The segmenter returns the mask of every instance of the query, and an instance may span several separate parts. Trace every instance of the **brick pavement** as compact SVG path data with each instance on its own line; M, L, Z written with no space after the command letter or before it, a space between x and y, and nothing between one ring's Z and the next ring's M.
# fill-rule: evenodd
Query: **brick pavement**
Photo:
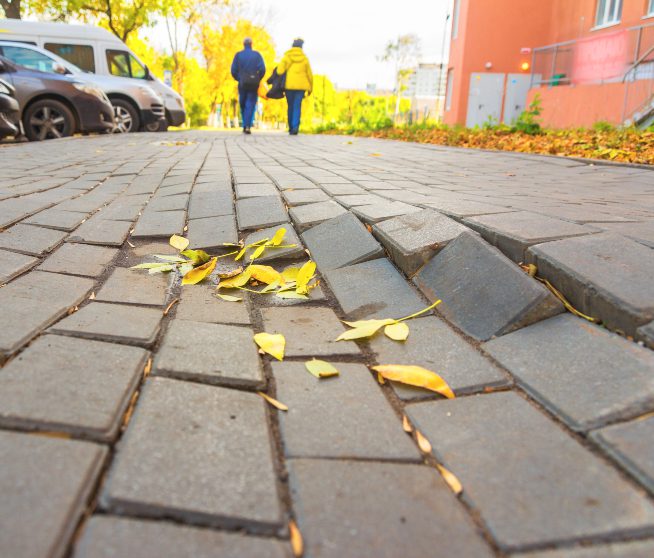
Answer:
M557 557L649 556L654 548L654 265L654 174L649 169L591 164L574 160L343 138L189 132L83 138L0 147L0 537L0 556L15 558L76 557L292 556L287 523L293 518L304 536L304 557ZM180 278L127 270L154 253L171 253L167 237L185 233L194 248L218 251L224 242L264 237L284 225L299 249L285 249L269 262L280 269L306 260L305 247L314 255L322 281L308 302L249 296L240 304L216 299L210 283L181 288ZM444 301L437 311L410 322L410 337L403 345L381 337L358 343L332 342L343 329L337 318L401 317L426 306L437 297ZM437 371L450 383L458 398L446 401L430 392L393 383L379 384L365 366L382 363L418 364ZM580 310L604 322L600 327L572 315L538 282L515 265L529 261ZM287 356L281 364L257 354L251 336L263 330L287 335ZM340 367L341 377L319 380L306 373L302 363L314 355ZM432 451L425 455L403 427L403 415L431 442ZM464 491L457 497L439 474L440 462L460 479ZM254 391L262 390L290 406L284 414L267 405Z

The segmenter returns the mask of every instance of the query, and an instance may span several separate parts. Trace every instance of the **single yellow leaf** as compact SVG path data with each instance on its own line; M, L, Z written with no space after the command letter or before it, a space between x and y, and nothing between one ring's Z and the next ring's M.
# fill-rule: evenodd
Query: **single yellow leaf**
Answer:
M256 393L259 395L271 405L276 408L282 411L288 411L288 406L273 398L264 393L260 391Z
M266 247L266 245L262 245L262 246L257 247L255 251L250 255L250 259L251 261L256 259L261 256L261 254L265 251Z
M243 300L242 298L230 295L217 294L216 296L222 299L223 300L230 302L240 302Z
M385 385L386 383L386 381L379 371L377 374L377 380L380 385Z
M303 547L303 541L302 536L295 522L292 519L289 523L290 540L293 553L296 558L298 558L302 556L304 548Z
M403 415L402 423L404 431L408 433L412 433L413 429L406 415Z
M285 345L285 339L283 335L279 334L271 334L263 332L254 335L254 341L264 352L269 354L278 360L283 361Z
M344 340L352 340L370 337L376 333L381 328L390 324L394 323L394 320L386 319L380 320L369 320L358 322L352 322L352 324L360 324L344 332L336 339L337 341ZM346 324L350 325L350 323L345 322Z
M181 252L181 255L186 257L190 259L194 264L199 264L205 263L210 260L211 256L202 250L185 250Z
M252 278L263 283L270 284L276 282L283 284L283 279L280 273L270 266L258 265L250 265L248 269Z
M408 338L409 332L409 327L405 323L401 322L387 325L384 330L385 335L390 338L396 341L404 341Z
M275 233L270 242L272 246L277 246L281 244L283 240L286 233L286 229L284 228L279 228Z
M304 363L308 371L317 378L330 377L339 375L338 370L332 365L326 361L315 359L313 359Z
M416 430L415 432L418 445L421 451L426 454L430 454L432 450L432 447L428 439L423 436L420 431Z
M242 248L235 257L235 261L237 261L241 259L246 252L249 247L250 246L246 246Z
M391 365L381 365L372 367L372 369L382 374L384 378L414 386L421 387L433 391L451 399L455 397L454 393L446 382L437 373L418 366L389 364Z
M193 284L197 284L211 274L211 272L216 268L217 258L214 257L208 262L202 265L191 270L185 274L182 280L182 285Z
M281 272L282 277L288 282L295 281L297 280L298 272L299 274L300 268L298 267L288 267Z
M392 319L372 319L368 320L364 320L351 322L346 321L342 321L347 325L354 328L371 326L373 325L377 325L381 327L385 325L396 323L396 320Z
M296 292L300 294L307 294L309 290L307 286L309 282L313 277L315 273L316 268L316 264L311 259L300 268L297 278Z
M226 288L235 288L242 287L247 284L250 279L250 271L251 270L247 269L238 275L231 278L225 279L221 279L220 283L218 284L217 289Z
M182 237L178 235L174 235L170 237L169 242L170 245L180 251L186 250L189 244L189 239Z
M463 492L463 487L461 483L457 477L450 471L446 468L440 464L437 464L437 467L443 478L448 485L457 496Z

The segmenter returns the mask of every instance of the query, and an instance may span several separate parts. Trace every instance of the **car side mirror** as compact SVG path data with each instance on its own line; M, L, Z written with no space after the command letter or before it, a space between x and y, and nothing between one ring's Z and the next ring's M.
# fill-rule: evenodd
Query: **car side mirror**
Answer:
M68 73L68 70L62 65L56 62L53 66L53 71L58 74L64 75Z

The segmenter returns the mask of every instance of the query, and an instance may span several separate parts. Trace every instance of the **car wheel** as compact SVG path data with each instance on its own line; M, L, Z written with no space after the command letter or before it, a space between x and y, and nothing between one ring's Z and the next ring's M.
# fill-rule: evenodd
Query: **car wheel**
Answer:
M126 133L138 131L140 127L140 123L138 114L135 108L127 101L120 99L111 99L111 102L114 109L114 116L116 125L115 130L118 133Z
M23 117L23 125L26 135L30 141L37 141L71 136L75 130L75 119L73 114L69 108L59 101L52 99L44 99L36 102L28 107Z
M148 124L143 128L149 132L165 132L168 128L168 124L167 120L159 120L159 121Z

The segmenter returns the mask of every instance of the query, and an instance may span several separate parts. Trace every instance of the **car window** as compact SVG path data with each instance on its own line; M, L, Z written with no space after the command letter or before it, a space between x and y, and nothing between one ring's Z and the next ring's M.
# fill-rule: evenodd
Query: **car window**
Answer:
M93 47L86 45L75 45L59 43L45 43L44 46L45 49L52 52L85 71L95 73L95 65Z
M108 66L111 74L115 76L124 77L130 77L140 79L147 79L147 71L143 65L138 60L138 59L126 51L112 50L107 50L106 53Z
M132 54L129 58L130 59L130 63L132 75L133 78L145 79L147 75L145 68Z
M5 46L0 47L2 55L16 64L35 70L46 72L54 72L54 65L57 64L54 60L43 54L30 49L16 46Z

